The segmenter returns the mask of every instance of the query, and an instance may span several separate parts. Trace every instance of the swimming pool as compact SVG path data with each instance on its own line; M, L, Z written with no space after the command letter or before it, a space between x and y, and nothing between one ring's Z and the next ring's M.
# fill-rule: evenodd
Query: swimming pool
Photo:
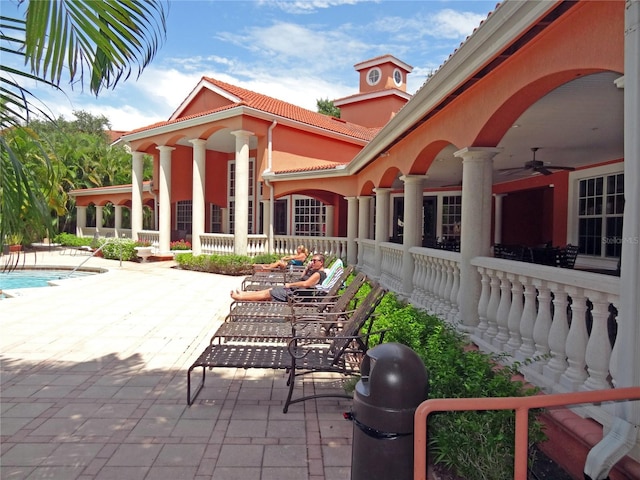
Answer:
M33 288L50 286L49 282L64 279L81 277L105 272L105 269L79 269L75 271L61 267L49 268L22 268L4 272L0 272L0 291L14 289Z

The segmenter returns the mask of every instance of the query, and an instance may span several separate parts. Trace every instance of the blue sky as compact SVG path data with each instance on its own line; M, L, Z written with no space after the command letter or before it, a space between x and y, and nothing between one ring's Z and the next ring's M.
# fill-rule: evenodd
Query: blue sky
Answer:
M61 84L67 95L53 94L50 89L36 87L34 91L55 114L71 120L74 109L107 116L114 130L129 130L167 119L203 76L211 77L314 110L318 99L334 99L357 93L359 76L352 65L385 54L391 54L415 68L408 78L408 91L413 94L424 82L428 73L438 68L496 5L496 1L451 1L269 0L241 1L173 0L169 5L167 38L154 60L139 78L132 77L111 91L104 91L98 98ZM0 0L3 16L16 13L15 0Z

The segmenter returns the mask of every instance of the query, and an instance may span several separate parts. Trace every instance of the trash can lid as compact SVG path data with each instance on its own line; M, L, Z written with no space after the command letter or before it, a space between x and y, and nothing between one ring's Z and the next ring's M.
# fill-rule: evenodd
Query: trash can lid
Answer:
M369 360L368 389L369 393L368 404L388 408L414 408L428 398L428 373L422 360L413 350L406 346L398 343L383 343L371 349L366 353Z

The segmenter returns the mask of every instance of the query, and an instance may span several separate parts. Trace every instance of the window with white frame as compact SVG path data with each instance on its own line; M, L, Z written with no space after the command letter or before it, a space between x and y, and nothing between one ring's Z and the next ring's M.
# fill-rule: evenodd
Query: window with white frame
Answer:
M619 173L582 179L579 181L578 200L578 241L580 254L603 257L619 257L621 252L623 212L624 206L624 173Z
M442 238L448 240L460 238L461 212L461 198L460 194L455 196L446 196L442 197Z
M176 230L180 231L184 231L190 233L192 232L192 200L184 200L176 202Z
M222 233L222 209L219 205L211 204L210 209L210 233Z
M308 236L325 236L325 212L323 203L312 198L304 197L294 198L294 221L295 235Z
M229 162L228 175L228 201L229 229L231 234L235 233L235 199L236 177L236 162L234 160ZM248 184L248 193L249 197L248 206L248 233L254 233L254 184L255 180L254 169L254 159L249 159Z

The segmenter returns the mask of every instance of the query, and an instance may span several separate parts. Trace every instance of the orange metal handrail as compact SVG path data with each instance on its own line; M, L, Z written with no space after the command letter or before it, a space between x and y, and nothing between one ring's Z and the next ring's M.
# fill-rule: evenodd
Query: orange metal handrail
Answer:
M455 398L431 399L420 404L416 410L414 420L414 480L427 480L427 418L430 413L441 411L503 410L515 410L515 437L514 480L526 480L528 441L528 414L530 409L544 408L589 403L596 403L608 401L640 400L640 387L628 387L615 389L523 397L462 398Z

